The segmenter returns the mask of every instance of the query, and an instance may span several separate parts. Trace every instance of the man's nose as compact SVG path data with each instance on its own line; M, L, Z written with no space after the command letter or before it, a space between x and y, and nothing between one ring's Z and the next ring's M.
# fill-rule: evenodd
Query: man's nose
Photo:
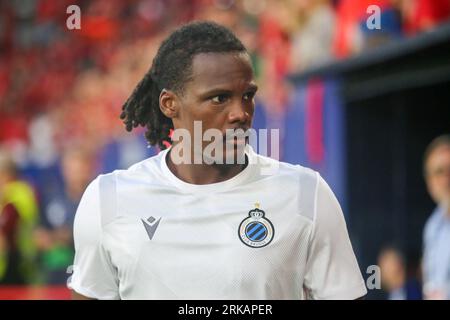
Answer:
M248 111L247 111L243 102L241 101L237 101L233 103L233 104L228 115L229 121L230 123L234 123L236 122L241 123L245 123L250 119L250 115Z

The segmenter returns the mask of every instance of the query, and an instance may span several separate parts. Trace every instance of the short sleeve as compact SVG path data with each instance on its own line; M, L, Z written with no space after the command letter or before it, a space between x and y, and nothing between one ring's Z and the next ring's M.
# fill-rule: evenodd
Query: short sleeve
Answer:
M119 299L117 273L110 260L108 255L103 246L102 241L103 232L102 227L99 182L99 178L96 178L88 187L83 195L77 210L74 223L74 233L75 255L72 277L69 280L68 284L69 288L82 295L90 298L99 299Z
M317 173L317 181L315 197L315 210L314 223L310 238L309 249L304 284L308 299L338 299L340 300L355 299L365 296L367 292L364 281L351 245L344 217L340 206L332 191L325 181Z

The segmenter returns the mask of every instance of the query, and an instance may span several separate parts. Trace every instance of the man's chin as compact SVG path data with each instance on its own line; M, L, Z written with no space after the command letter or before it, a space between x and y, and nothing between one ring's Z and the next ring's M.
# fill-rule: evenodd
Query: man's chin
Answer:
M225 145L224 152L223 163L226 164L245 164L245 155L246 143L238 144L234 143L236 144L231 144Z
M245 164L246 159L245 152L247 148L248 142L239 143L235 143L223 144L222 148L218 148L212 155L208 155L204 153L202 157L207 164L222 165L226 165ZM221 150L220 154L217 154L217 150Z

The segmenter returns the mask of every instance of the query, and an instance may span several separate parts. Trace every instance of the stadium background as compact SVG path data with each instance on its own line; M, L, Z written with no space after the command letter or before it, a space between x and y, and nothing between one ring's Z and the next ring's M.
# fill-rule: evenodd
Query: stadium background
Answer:
M352 242L364 277L368 266L376 264L381 249L388 244L394 246L405 256L407 276L420 284L420 264L423 226L434 206L426 191L422 173L422 158L426 145L437 135L450 131L450 24L450 1L446 0L179 0L94 0L90 1L60 0L1 0L0 6L0 148L13 158L19 169L19 179L26 181L36 194L38 219L28 237L33 246L33 259L29 260L29 275L20 283L5 284L0 275L0 299L69 298L62 282L71 258L71 242L67 234L81 189L95 175L126 167L159 151L154 148L146 148L142 130L132 134L126 133L118 117L122 105L149 66L160 42L174 27L191 20L212 20L230 27L243 41L251 53L259 86L254 128L277 128L281 130L281 160L304 165L318 170L333 188L344 210ZM81 9L81 30L68 30L66 7L76 3ZM378 5L381 9L381 30L369 30L366 25L368 5ZM385 299L384 290L370 290L368 298Z

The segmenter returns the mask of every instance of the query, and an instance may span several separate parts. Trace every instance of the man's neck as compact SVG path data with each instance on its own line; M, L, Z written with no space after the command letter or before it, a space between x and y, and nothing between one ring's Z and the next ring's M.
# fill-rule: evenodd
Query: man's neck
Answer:
M447 219L450 219L450 207L445 208L443 210L445 211L443 211L445 216L446 216Z
M202 185L222 182L232 178L244 170L248 163L247 155L245 164L234 164L230 165L226 164L214 164L212 165L203 163L201 164L179 164L177 165L173 162L170 150L166 159L168 168L176 177L185 182L192 184Z
M439 204L438 203L436 210L445 218L450 220L450 206L447 205L443 203Z

